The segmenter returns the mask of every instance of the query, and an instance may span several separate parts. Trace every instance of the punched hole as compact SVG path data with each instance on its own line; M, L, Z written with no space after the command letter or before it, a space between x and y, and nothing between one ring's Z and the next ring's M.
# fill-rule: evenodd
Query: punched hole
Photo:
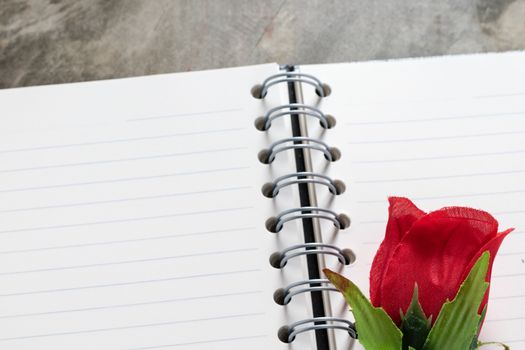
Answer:
M350 249L346 248L342 250L342 253L345 258L345 265L349 265L354 263L356 260L356 256L354 252Z
M324 97L326 97L330 95L332 90L331 91L331 87L327 84L323 83L322 86L322 92L324 93ZM320 87L316 88L316 94L321 97L323 97L321 92L319 91Z
M256 118L254 122L254 125L257 130L262 131L266 131L265 124L266 124L266 120L263 116L259 116L261 117Z
M256 84L258 85L254 85L251 89L251 94L254 98L259 99L265 98L262 95L262 85L260 84Z
M330 191L331 192L336 195L339 195L345 192L346 190L346 186L344 182L340 180L336 179L337 180L333 180L332 183L336 190L335 194L331 188Z
M329 129L333 128L336 124L336 118L331 115L325 115L327 125L327 129ZM323 125L320 121L321 126L323 126Z
M268 164L270 163L269 161L270 151L266 149L264 149L259 152L257 158L258 156L259 161L264 164Z
M271 254L269 258L270 265L275 268L277 269L281 269L281 263L283 256L283 254L279 252L274 252L276 253Z
M344 230L345 229L351 226L351 221L350 217L343 213L341 213L337 215L336 219L339 221L340 229Z
M330 154L332 158L331 161L334 162L340 159L341 157L341 152L338 148L334 147L330 147L329 150ZM325 158L328 160L331 160L329 159L325 154Z
M269 182L270 183L266 183L262 186L261 191L264 196L268 198L273 198L273 192L275 187L274 184Z
M289 343L295 339L293 339L289 340L289 338L291 331L290 327L286 326L281 326L283 327L280 327L277 333L277 335L280 341L281 341L284 343Z
M286 305L285 302L286 293L284 289L283 288L279 288L274 292L273 297L274 301L279 305Z
M278 219L275 217L271 217L266 220L265 225L266 228L269 232L276 233L278 232L277 227Z

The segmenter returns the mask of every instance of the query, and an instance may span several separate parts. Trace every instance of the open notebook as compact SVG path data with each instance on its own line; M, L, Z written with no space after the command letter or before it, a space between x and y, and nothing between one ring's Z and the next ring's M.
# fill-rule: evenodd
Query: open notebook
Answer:
M503 341L516 350L525 347L525 229L525 52L362 63L283 67L273 64L220 70L16 89L0 91L0 349L345 349L361 347L350 337L352 317L339 294L325 290L329 285L307 281L324 277L318 271L325 265L350 277L366 291L371 261L385 230L388 195L408 196L426 212L448 205L479 207L494 214L502 228L517 227L503 244L494 266L490 305L481 339ZM319 119L333 128L322 128Z

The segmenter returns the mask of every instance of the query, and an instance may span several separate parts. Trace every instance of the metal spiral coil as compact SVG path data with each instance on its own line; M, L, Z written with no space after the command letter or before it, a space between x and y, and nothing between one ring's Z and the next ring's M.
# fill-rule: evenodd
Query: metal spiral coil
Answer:
M322 291L332 291L337 292L338 290L334 287L333 287L328 279L311 279L293 283L284 288L280 288L275 291L273 297L275 302L280 305L285 305L289 304L293 296L303 293ZM308 286L297 289L296 287L304 286L306 285Z
M298 334L314 330L327 329L339 329L347 331L352 338L357 339L357 335L354 323L344 319L332 317L316 317L295 322L289 325L282 326L278 331L278 337L282 342L287 343L293 342Z
M330 87L326 84L324 84L318 79L315 76L303 73L297 72L287 72L273 75L264 80L262 84L254 86L251 91L253 97L260 99L266 97L269 88L274 85L282 83L295 82L299 82L307 84L314 86L316 94L321 97L325 97L329 95L331 91Z
M264 184L261 189L263 195L268 198L276 198L282 189L296 184L300 186L308 185L308 192L315 185L325 186L334 195L339 195L345 192L346 186L344 182L316 172L305 166L303 170L279 176L272 181ZM275 120L288 116L297 123L298 119L316 118L324 129L332 129L336 124L336 120L333 116L326 114L317 107L301 103L302 97L291 103L277 106L268 110L254 121L255 128L261 131L269 131ZM287 209L266 220L265 225L269 232L279 233L287 222L301 219L310 219L327 220L333 223L336 228L343 230L350 226L350 218L345 214L316 206L315 201L305 206ZM278 270L284 268L290 259L305 256L332 255L343 265L348 265L354 262L356 257L352 250L340 248L334 245L317 242L309 242L291 246L272 254L269 258L270 265ZM277 140L258 153L258 160L264 164L271 164L279 153L291 150L312 151L321 152L330 163L341 158L341 151L316 138L304 136L300 135ZM357 338L356 330L353 323L344 319L333 317L319 317L325 314L313 312L315 317L302 320L281 327L278 331L278 338L285 343L291 343L301 333L312 331L336 329L345 330L353 338ZM287 68L285 72L270 76L260 84L254 86L251 91L252 96L258 99L263 99L267 96L269 88L282 83L287 84L289 88L297 83L303 83L313 86L317 95L323 99L331 93L331 88L314 76L298 72ZM283 306L289 304L296 295L308 293L313 296L321 292L334 292L338 290L329 281L317 275L309 279L292 283L285 287L275 290L273 298L276 303ZM307 158L308 152L302 153Z
M349 249L342 249L334 245L322 243L304 243L291 246L281 251L276 252L270 255L269 261L271 266L278 269L282 269L290 259L300 256L318 254L335 256L342 265L349 265L355 261L355 254Z
M264 196L270 198L276 197L281 189L294 184L307 183L321 184L327 186L330 192L335 195L339 195L345 192L346 187L343 181L335 179L335 180L326 175L312 172L297 172L284 175L277 178L272 182L267 183L263 185L261 190Z
M268 218L265 223L267 230L273 233L277 233L281 231L285 223L293 220L309 218L317 218L332 221L337 228L343 230L349 227L351 222L349 217L345 214L342 213L338 214L329 209L318 207L298 207L285 210L279 213L277 216Z
M315 107L303 104L293 103L275 107L267 111L264 116L259 117L255 121L255 126L258 130L265 131L270 128L273 120L287 115L298 114L311 116L318 119L322 127L326 129L329 129L335 126L336 122L335 118L322 112L322 111Z
M315 138L299 136L292 137L281 139L271 144L269 148L261 150L258 155L258 159L265 164L269 164L273 162L277 154L284 151L292 149L310 149L323 152L326 159L331 162L338 160L341 156L341 152L336 147L331 147L324 142ZM290 145L282 145L289 142L294 142Z

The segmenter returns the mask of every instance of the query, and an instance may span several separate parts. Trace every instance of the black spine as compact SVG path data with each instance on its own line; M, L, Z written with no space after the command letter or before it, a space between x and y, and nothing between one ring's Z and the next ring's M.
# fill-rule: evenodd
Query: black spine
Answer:
M325 306L322 291L311 292L312 309L314 317L325 317ZM308 275L310 279L317 279L321 278L320 273L319 262L316 254L306 256L307 260ZM311 218L303 218L302 220L304 237L305 243L316 242L313 222ZM317 350L330 350L327 330L315 330ZM307 207L311 206L308 184L300 182L299 186L300 203L301 207ZM296 149L294 153L297 171L302 172L307 171L306 166L303 149ZM291 114L291 120L293 136L306 136L301 133L300 121L298 114ZM290 103L298 103L297 93L293 82L288 82L288 91ZM286 66L286 71L294 71L294 66ZM313 287L319 284L312 284Z

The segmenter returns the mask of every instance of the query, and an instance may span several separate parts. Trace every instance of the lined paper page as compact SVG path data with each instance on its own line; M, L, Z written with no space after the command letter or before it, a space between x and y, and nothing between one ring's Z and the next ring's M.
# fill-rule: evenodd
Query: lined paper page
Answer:
M264 220L294 199L291 191L283 191L284 204L265 201L259 189L277 171L257 162L256 153L275 139L290 134L283 122L277 122L271 137L254 129L253 119L281 100L280 90L274 88L263 102L255 100L249 94L251 86L277 71L276 64L238 69L2 91L0 101L6 114L2 121L0 158L0 348L12 349L261 349L286 347L276 339L277 328L289 321L288 317L303 318L307 315L306 300L298 298L295 308L287 312L271 300L274 289L293 280L289 273L301 278L301 262L292 263L287 276L269 267L268 257L273 251L296 242L293 224L284 230L285 238L278 240L264 230ZM275 164L279 173L287 171L286 164L294 164L283 154ZM309 348L310 338L304 337L299 348Z
M481 337L484 341L501 341L516 349L525 348L525 339L522 334L525 317L525 53L511 53L320 66L306 66L303 71L314 75L331 85L333 94L321 102L308 91L310 103L317 104L324 112L335 115L338 123L336 127L323 133L316 122L310 124L311 134L342 150L341 160L328 166L320 156L314 163L332 177L342 179L347 184L348 192L334 199L323 189L318 190L320 205L349 213L353 221L349 230L334 234L331 225L324 225L325 240L354 250L358 258L356 264L341 271L364 287L368 285L368 276L372 259L383 236L387 217L387 195L409 196L422 210L431 211L445 206L458 205L484 209L493 214L500 224L500 231L513 226L517 229L503 243L494 265L489 307ZM346 315L341 298L333 296L334 313ZM339 341L346 341L339 335Z

